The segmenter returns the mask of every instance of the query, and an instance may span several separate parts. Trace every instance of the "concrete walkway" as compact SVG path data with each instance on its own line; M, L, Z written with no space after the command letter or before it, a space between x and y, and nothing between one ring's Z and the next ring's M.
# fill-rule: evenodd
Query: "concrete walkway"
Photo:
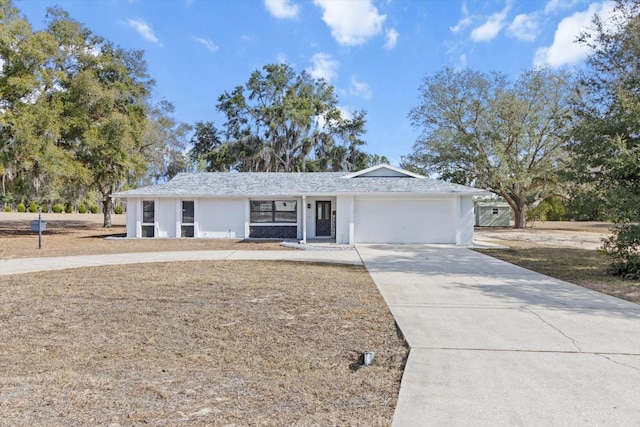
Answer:
M362 261L355 250L345 251L292 251L266 250L262 251L250 250L221 250L217 251L186 251L133 253L78 256L26 258L16 259L0 259L0 275L17 274L44 271L96 266L143 263L182 261L217 260L280 260L337 263L361 265Z
M357 245L358 251L391 310L411 348L394 417L394 426L610 426L640 426L640 306L535 273L466 249L407 245Z

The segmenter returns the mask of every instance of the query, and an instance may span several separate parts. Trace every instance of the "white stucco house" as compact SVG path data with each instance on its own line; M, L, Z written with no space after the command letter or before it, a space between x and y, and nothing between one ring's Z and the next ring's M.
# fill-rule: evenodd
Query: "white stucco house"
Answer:
M473 238L474 216L473 196L489 194L484 190L435 180L392 166L383 164L353 173L343 172L277 173L181 173L167 183L116 193L112 196L127 200L127 236L131 238L151 237L160 238L192 237L197 238L269 238L306 240L325 238L341 244L366 243L442 243L462 245L472 244Z

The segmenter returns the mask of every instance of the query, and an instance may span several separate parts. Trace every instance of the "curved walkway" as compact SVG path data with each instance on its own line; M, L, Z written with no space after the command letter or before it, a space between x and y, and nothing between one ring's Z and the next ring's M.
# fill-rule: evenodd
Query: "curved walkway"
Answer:
M179 261L224 260L281 260L334 263L362 265L362 261L355 250L345 251L283 251L229 250L217 250L215 251L186 251L133 253L75 256L7 259L0 260L0 275L18 274L54 270L59 270L94 266Z

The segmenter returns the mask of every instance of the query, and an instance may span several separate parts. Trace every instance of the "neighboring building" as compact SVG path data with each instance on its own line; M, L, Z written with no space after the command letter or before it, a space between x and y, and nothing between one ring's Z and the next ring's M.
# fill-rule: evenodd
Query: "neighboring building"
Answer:
M250 238L307 239L327 238L342 244L365 243L443 243L463 245L471 244L473 240L473 196L489 194L482 190L435 180L387 165L380 165L358 172L274 173L183 173L166 183L112 194L115 198L127 198L127 237L145 237Z
M488 201L484 200L475 202L475 226L500 227L509 227L511 218L511 209L508 203L500 201Z

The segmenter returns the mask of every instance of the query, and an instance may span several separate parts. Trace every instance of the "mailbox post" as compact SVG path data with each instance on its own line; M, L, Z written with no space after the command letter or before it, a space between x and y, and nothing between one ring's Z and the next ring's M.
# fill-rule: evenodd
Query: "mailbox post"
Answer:
M42 225L41 212L41 208L39 208L38 211L38 246L40 250L42 246Z

